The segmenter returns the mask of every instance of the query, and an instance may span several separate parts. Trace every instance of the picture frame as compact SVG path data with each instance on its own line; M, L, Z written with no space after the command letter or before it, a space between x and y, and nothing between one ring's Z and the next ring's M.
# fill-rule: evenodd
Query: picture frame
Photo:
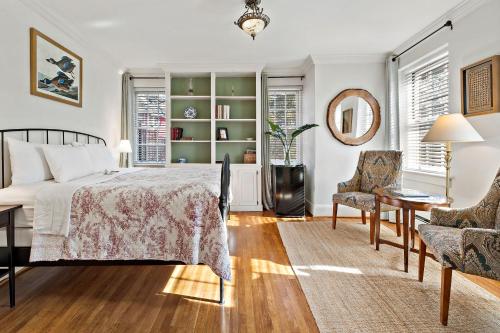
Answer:
M216 137L217 141L224 141L229 140L228 130L227 128L219 127L218 126L216 133Z
M476 62L461 69L461 108L462 114L466 117L490 114L500 112L500 55L495 55Z
M348 134L352 133L352 128L353 112L353 108L348 108L350 109L343 110L342 113L342 134Z
M78 107L82 107L83 79L83 59L75 53L63 46L44 34L32 27L30 30L30 94Z

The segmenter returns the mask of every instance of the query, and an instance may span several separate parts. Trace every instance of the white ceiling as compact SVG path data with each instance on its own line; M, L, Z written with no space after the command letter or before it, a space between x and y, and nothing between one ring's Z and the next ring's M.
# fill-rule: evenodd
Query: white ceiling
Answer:
M57 0L25 0L25 2L36 2L39 7L59 18L63 23L67 23L90 43L99 47L111 55L123 65L130 68L154 67L161 63L171 62L220 63L260 63L276 66L301 63L308 55L363 54L382 54L390 51L464 0L311 0L262 0L262 6L272 22L254 41L232 23L244 12L243 0L91 0L79 1Z

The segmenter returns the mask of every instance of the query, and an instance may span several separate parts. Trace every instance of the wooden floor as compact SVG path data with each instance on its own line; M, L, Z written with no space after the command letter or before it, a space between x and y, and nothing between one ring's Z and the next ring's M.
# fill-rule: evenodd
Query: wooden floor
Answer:
M268 214L252 213L232 214L228 227L230 249L233 271L233 280L226 284L226 304L222 307L216 303L218 296L218 278L205 266L176 266L70 267L36 268L28 270L17 278L17 306L13 310L8 307L7 285L0 286L0 332L7 332L245 332L317 332L317 327L299 284L291 268L276 225L277 219ZM479 278L478 283L500 296L500 285ZM314 218L314 221L329 221L329 218ZM359 220L345 219L355 223Z

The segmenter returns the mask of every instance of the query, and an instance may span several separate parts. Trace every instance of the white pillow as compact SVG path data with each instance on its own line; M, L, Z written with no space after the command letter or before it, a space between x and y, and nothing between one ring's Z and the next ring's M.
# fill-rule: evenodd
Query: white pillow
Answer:
M20 141L12 138L7 138L10 156L12 177L12 185L28 184L51 179L53 178L43 152L42 147L47 146L48 145Z
M116 162L112 155L111 151L105 145L101 144L87 144L83 146L87 151L91 159L93 167L93 172L102 172L105 170L112 170L117 168Z
M84 147L73 147L69 145L62 146L54 145L45 145L43 149L48 164L56 182L67 182L71 180L92 174L93 171L91 159L87 151Z

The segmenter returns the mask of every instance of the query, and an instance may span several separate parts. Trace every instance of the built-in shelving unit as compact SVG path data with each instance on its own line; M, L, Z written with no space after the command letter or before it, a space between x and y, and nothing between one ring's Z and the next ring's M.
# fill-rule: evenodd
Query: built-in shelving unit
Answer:
M232 210L262 210L260 187L260 163L261 129L260 108L261 66L255 65L231 66L216 66L215 70L193 65L164 64L167 104L168 133L173 128L181 128L183 138L189 137L193 140L173 140L169 134L167 146L167 161L172 164L184 165L197 164L216 164L223 160L225 153L229 154L231 161L231 184L233 196ZM230 111L226 118L219 119L217 113L217 105L229 106ZM197 109L196 119L185 119L184 110L191 106ZM255 163L245 163L244 155L247 150L256 151ZM227 130L228 140L217 140L217 132L220 127ZM179 158L187 159L188 164L178 164Z

